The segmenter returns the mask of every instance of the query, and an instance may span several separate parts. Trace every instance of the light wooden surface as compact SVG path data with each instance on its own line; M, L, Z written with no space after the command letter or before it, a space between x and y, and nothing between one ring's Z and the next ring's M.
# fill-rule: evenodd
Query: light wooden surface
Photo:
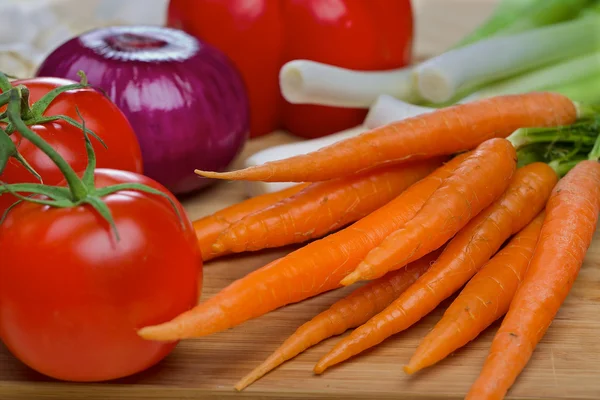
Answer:
M389 339L375 348L326 372L323 376L313 376L312 368L316 362L340 338L332 338L312 348L282 366L240 393L233 391L233 384L260 362L300 325L354 288L347 288L331 292L295 305L291 305L222 333L199 339L182 342L170 356L157 366L138 375L110 383L95 385L66 384L53 381L30 370L16 360L0 344L0 399L159 399L277 398L316 399L462 399L476 377L498 324L494 324L476 340L441 363L412 377L407 377L400 368L410 357L420 340L439 318L448 301L415 326ZM600 300L600 236L597 236L573 289L522 375L509 393L509 399L600 399ZM494 0L470 0L470 22L467 27L456 22L465 15L447 3L469 3L469 0L416 0L416 8L423 24L430 22L438 28L429 30L431 37L458 37L474 25L474 14L481 20L490 9ZM286 253L288 248L211 262L205 266L205 280L202 298L206 299L234 280ZM184 200L189 216L194 219L244 199L243 183L221 183L200 194ZM276 133L250 142L238 161L264 147L297 140L283 133ZM422 48L439 49L444 47L433 39L428 46L426 41L420 41Z
M181 399L253 398L368 399L461 399L478 373L498 324L494 325L476 340L440 364L412 377L407 377L400 368L410 357L420 340L439 318L448 302L410 329L391 338L375 348L319 376L313 376L312 368L317 361L340 338L332 338L310 349L268 375L241 393L233 391L233 384L260 362L300 325L354 288L334 291L300 303L288 306L224 332L207 337L182 342L171 355L159 365L139 375L108 384L96 385L77 385L52 382L26 368L9 355L5 348L0 347L0 399L31 399L35 396L56 399ZM570 295L534 355L527 368L509 394L511 399L600 399L600 393L600 268L600 237L597 237ZM208 263L205 267L204 299L213 295L227 284L289 251L285 249L241 256ZM184 201L191 217L196 218L238 201L244 197L241 183L222 183L195 197ZM280 132L255 141L246 150L244 157L264 146L293 141L291 137Z

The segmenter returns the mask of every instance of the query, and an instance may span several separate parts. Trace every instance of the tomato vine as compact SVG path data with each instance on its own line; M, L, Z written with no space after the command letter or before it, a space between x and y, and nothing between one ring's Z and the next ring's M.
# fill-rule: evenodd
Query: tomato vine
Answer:
M42 114L58 95L64 92L89 86L85 74L80 70L80 83L61 86L49 92L31 107L29 105L29 90L23 85L12 87L5 74L0 72L0 89L5 90L0 97L0 106L7 105L7 109L0 117L0 122L6 122L8 126L0 131L0 175L6 165L9 157L14 157L41 181L40 176L19 153L17 148L8 135L16 131L46 154L58 168L67 182L67 187L53 186L42 183L16 183L8 184L0 181L0 194L9 193L19 199L4 211L0 219L1 224L12 208L24 201L61 208L72 207L87 204L94 208L110 225L117 239L120 238L110 211L101 198L122 190L135 190L164 197L169 201L181 222L182 217L175 203L167 194L143 184L135 183L121 183L97 189L94 182L94 172L96 168L96 157L90 138L90 134L105 147L105 143L93 132L86 128L84 120L76 106L76 111L81 120L81 123L65 115L47 117ZM85 145L88 162L85 170L81 178L60 154L40 136L31 130L28 125L50 122L61 119L81 129L85 140ZM24 196L19 193L30 193L30 196Z

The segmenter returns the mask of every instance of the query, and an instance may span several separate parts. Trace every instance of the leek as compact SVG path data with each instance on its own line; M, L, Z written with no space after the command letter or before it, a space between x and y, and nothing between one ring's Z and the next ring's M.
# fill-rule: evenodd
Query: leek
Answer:
M491 16L490 16L473 31L464 37L452 47L455 48L462 47L473 43L494 35L498 32L506 29L530 7L535 4L540 2L540 0L503 0L498 3Z
M308 139L296 142L278 145L260 150L244 160L244 167L250 167L263 164L265 163L312 152L346 139L356 136L368 130L365 126L361 125L319 138L312 139ZM248 196L253 197L261 194L274 192L286 189L299 183L296 182L274 182L246 181L244 186Z
M369 108L380 95L389 95L406 102L422 104L427 100L437 103L447 101L454 97L461 98L455 92L444 100L423 98L417 87L412 67L399 68L386 71L357 71L308 60L292 60L281 68L279 78L281 93L288 102L295 104L312 104L336 107ZM477 29L459 42L453 48L471 49L471 43L492 37L500 37L568 20L577 16L585 5L596 4L598 0L502 0L492 16ZM472 51L467 50L466 54L472 59L481 57L478 53L479 47ZM487 77L490 67L484 67L478 72ZM490 52L489 46L484 46L482 53L484 57ZM513 62L518 64L522 58L512 56ZM572 54L580 54L575 46L575 50ZM467 75L463 80L471 80ZM508 70L505 75L514 73ZM533 67L540 64L533 62ZM465 62L461 57L459 63ZM482 85L490 82L485 80ZM454 49L448 52L453 54Z
M600 52L595 52L574 58L554 64L501 81L487 86L461 100L460 102L465 102L502 95L524 93L534 91L555 90L553 91L561 92L560 88L580 81L596 75L600 73Z
M385 95L380 95L370 108L370 109L363 123L363 125L369 129L373 129L379 127L387 125L394 122L428 113L436 110L435 109L416 105L402 101L394 97L383 94Z
M556 86L550 86L545 90L559 93L569 98L574 101L584 104L595 105L600 105L600 70L599 73L590 78L582 79L566 85Z
M465 47L449 51L422 63L415 68L418 89L425 99L435 103L448 101L458 94L469 89L552 63L584 54L600 49L600 14L591 13L577 19L513 35L488 38Z
M596 1L594 0L502 0L496 7L491 16L471 33L460 40L453 48L462 47L492 36L520 33L528 30L569 20L577 17L581 11Z
M578 17L581 12L597 2L596 0L538 0L534 2L529 0L519 3L529 3L529 6L524 6L521 14L516 17L514 21L505 28L500 31L501 34L511 34L520 33L529 30L570 20Z
M294 60L287 63L281 68L279 77L281 92L284 99L291 103L300 104L313 104L338 107L369 108L379 95L385 94L411 102L418 102L419 98L416 92L411 68L403 68L386 71L357 71L308 60Z

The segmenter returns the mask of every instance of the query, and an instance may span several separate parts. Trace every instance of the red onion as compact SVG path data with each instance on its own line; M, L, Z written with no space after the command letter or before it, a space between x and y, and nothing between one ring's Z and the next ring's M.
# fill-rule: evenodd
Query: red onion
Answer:
M89 83L105 92L127 116L137 135L142 150L145 174L161 183L175 194L185 194L206 186L210 181L194 174L194 169L222 171L227 168L240 151L248 137L249 127L249 105L245 88L241 76L230 60L219 50L179 30L163 27L141 26L119 26L98 29L87 32L64 43L47 56L37 72L37 76L61 77L78 80L77 71L82 70L86 73Z

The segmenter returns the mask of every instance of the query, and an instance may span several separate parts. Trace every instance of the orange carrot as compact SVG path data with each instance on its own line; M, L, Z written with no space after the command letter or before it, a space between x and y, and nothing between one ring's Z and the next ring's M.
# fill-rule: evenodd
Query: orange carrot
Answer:
M467 400L502 399L528 362L535 348L544 335L567 296L578 274L595 232L600 208L600 163L586 160L579 163L558 182L546 206L546 214L535 251L522 283L515 294L508 311L492 342L490 350L480 375L466 396Z
M336 345L332 350L319 361L315 368L315 372L320 373L330 366L336 364L380 343L392 335L407 329L433 310L444 300L461 288L496 252L509 237L522 229L541 212L558 178L550 166L543 163L534 163L518 169L505 193L485 210L472 220L449 242L440 256L431 268L389 306Z
M398 230L389 235L380 245L371 250L355 270L341 281L342 285L349 285L361 280L375 279L396 268L400 268L444 244L466 225L469 221L502 195L509 184L516 168L516 150L507 139L491 139L478 146L475 156L465 161L439 188L428 200L414 218Z
M212 214L199 219L195 220L193 224L200 248L203 260L207 261L225 253L215 253L211 247L220 234L236 222L248 215L276 203L297 193L309 185L309 183L302 183L277 192L268 193L250 198L218 211Z
M411 374L437 363L453 352L477 337L481 332L506 313L517 289L524 276L534 251L544 219L543 211L526 227L511 239L509 243L492 258L469 282L448 308L441 319L422 341L409 362L404 368L405 373Z
M225 330L278 308L319 294L340 287L339 280L355 268L371 248L380 243L383 238L412 218L430 196L441 184L471 153L466 153L456 157L410 187L396 198L384 206L346 228L308 244L234 282L207 301L163 324L142 328L138 334L146 339L167 341L207 335Z
M271 206L251 214L231 226L219 236L212 248L214 252L220 253L226 251L238 252L253 251L304 242L321 237L369 214L392 200L413 183L415 174L420 180L442 164L442 159L437 158L437 162L419 162L407 164L387 166L365 173L353 175L324 182L315 182L298 193ZM407 177L406 169L411 171Z
M388 305L430 267L440 252L436 251L431 253L400 270L393 271L380 278L361 287L344 298L340 299L329 308L301 326L271 355L265 361L236 384L235 388L240 391L278 366L309 348L332 336L341 334L348 329L361 325Z
M555 126L571 124L578 118L579 111L568 97L553 93L526 93L500 96L452 106L383 126L304 155L296 156L236 171L219 173L195 170L197 174L210 178L275 182L310 182L326 180L351 174L386 163L404 161L411 158L424 158L441 155L446 155L472 149L490 138L499 137L505 138L518 128Z

